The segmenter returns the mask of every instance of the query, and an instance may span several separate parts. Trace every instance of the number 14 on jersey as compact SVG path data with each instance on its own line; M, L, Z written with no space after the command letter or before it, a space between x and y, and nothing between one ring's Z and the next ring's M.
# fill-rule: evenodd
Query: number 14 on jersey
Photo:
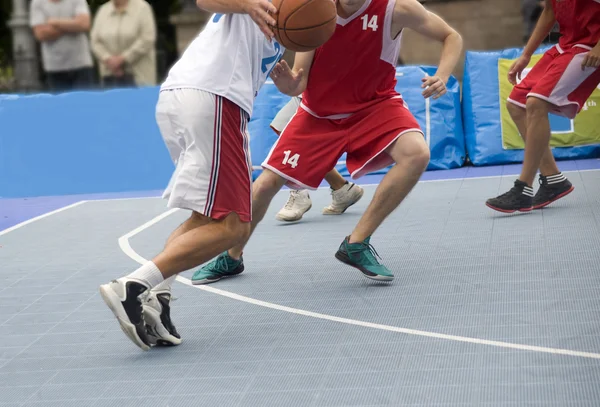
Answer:
M378 16L376 15L368 16L370 15L365 15L361 17L361 19L363 23L363 30L367 30L370 29L373 31L377 31L378 27Z

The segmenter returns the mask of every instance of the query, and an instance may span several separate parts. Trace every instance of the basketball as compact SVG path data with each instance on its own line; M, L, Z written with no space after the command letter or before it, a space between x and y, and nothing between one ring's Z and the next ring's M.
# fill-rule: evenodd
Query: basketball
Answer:
M336 5L333 0L273 0L272 4L276 7L278 11L274 17L276 21L276 25L272 28L278 42L287 49L297 52L304 52L314 50L329 40L335 31L337 15Z

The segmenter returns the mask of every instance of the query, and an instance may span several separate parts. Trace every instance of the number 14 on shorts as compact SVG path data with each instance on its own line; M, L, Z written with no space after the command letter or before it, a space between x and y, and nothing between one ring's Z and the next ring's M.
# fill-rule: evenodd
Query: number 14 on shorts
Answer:
M284 151L284 158L282 162L283 165L289 165L293 168L297 168L299 158L300 158L299 154L295 154L291 155L291 150L286 150L288 151Z

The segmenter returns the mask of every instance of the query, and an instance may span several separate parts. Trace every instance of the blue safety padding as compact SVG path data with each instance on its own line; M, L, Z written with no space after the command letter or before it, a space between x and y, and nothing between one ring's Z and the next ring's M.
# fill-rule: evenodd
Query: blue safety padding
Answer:
M506 103L500 100L500 93L498 81L498 59L516 59L522 52L523 48L513 48L505 50L488 52L470 51L466 53L463 82L463 95L462 110L466 145L469 158L474 165L496 165L522 162L524 157L524 150L504 150L502 144L502 133L500 111L500 103ZM554 148L553 153L556 159L580 159L594 157L600 155L600 145ZM560 126L561 117L553 116L552 121L553 126ZM551 46L544 46L537 49L536 54L545 52Z

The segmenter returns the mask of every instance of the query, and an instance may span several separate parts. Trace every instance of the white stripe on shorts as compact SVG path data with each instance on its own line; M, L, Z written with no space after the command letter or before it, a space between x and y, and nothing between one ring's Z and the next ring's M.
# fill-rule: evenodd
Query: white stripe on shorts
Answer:
M244 110L240 109L241 120L240 130L244 141L243 146L244 152L246 156L246 163L248 168L248 172L250 185L252 185L252 175L253 171L250 150L250 142L249 135L247 127L248 121L247 114ZM250 203L250 215L252 212L252 187L250 187L250 193L248 198Z

